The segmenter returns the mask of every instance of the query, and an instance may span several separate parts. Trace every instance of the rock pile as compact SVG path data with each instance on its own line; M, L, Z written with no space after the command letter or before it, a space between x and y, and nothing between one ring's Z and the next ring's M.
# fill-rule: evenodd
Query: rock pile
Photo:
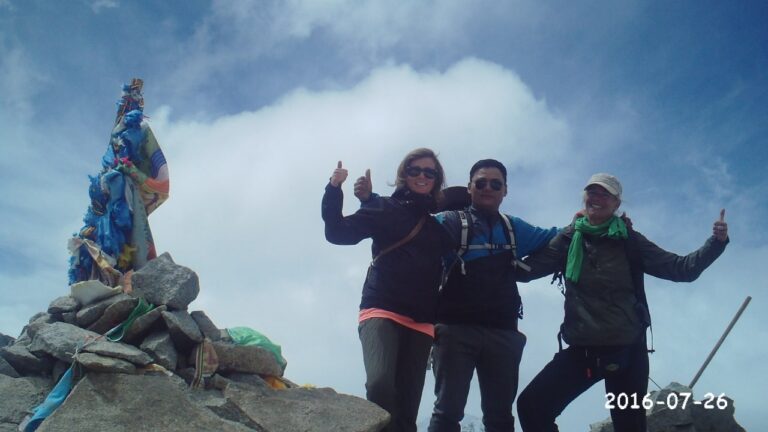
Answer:
M283 377L283 367L273 352L256 345L237 345L201 311L188 312L187 307L199 293L198 277L192 270L174 263L166 252L133 274L129 294L119 289L103 290L95 295L64 296L53 300L46 311L32 317L17 339L0 334L0 432L17 431L31 410L42 402L55 384L74 362L79 366L73 370L81 376L62 405L39 426L38 431L125 431L146 430L169 431L380 431L387 423L390 415L372 403L328 389L300 388ZM135 319L128 328L120 328L143 300L157 307ZM124 335L119 342L112 342L101 336L115 328ZM189 386L204 373L204 378L196 390ZM195 357L202 358L206 360L195 369Z
M733 400L721 395L708 395L704 399L698 400L694 399L692 390L688 387L672 381L672 383L660 391L651 392L646 405L651 406L647 411L647 432L746 432L737 422L734 417L735 409ZM601 422L590 425L590 432L615 432L611 422L608 418Z

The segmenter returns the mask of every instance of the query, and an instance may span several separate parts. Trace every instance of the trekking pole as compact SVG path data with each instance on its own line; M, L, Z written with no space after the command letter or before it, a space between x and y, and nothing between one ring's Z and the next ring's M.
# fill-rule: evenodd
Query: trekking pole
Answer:
M688 387L692 389L718 350L731 330L739 319L741 315L751 300L751 296L747 296L743 303L719 340L691 382Z

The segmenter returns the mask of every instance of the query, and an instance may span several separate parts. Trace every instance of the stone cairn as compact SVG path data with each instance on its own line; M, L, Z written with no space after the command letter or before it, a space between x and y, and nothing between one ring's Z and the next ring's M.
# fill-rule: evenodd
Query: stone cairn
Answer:
M188 312L187 307L199 294L198 276L191 270L175 263L167 252L132 274L130 293L112 289L107 298L94 298L83 305L70 294L53 300L46 311L34 315L16 339L0 333L0 432L18 431L33 409L43 402L60 377L74 364L78 378L65 401L38 426L37 431L234 431L284 432L303 431L379 431L389 422L389 415L377 406L357 397L340 394L329 388L305 388L297 386L283 376L283 369L273 352L258 346L234 344L225 330L219 329L203 311ZM141 298L157 307L134 320L119 342L108 341L103 335L126 320L139 303ZM206 363L204 370L195 369L195 359L204 357L218 360Z

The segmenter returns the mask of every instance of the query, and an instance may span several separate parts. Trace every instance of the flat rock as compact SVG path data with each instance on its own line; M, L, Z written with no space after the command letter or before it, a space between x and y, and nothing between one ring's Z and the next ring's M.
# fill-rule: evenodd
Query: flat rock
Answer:
M1 333L0 334L0 347L1 347L7 346L12 344L16 341L13 337L5 335Z
M227 372L223 371L216 374L228 380L253 387L259 391L269 391L274 390L257 374L249 374L237 372Z
M45 379L32 377L14 378L3 375L0 375L0 412L0 423L9 423L18 425L24 418L29 410L40 404L44 400L51 388L49 381Z
M47 312L50 314L56 314L75 311L79 306L76 300L68 295L66 296L62 296L55 299L50 303Z
M282 376L283 372L273 353L263 348L256 346L241 346L223 342L212 342L219 361L219 370L226 372L238 372L277 376Z
M77 321L76 320L77 313L74 311L70 312L65 312L61 314L62 316L62 321L66 323L76 325Z
M77 313L76 317L77 325L83 327L87 327L95 322L103 315L105 310L114 303L126 299L131 299L131 297L125 294L118 294L81 308Z
M153 330L157 328L164 321L160 320L162 312L167 310L166 305L160 305L149 312L137 318L130 327L126 331L123 340L128 343L134 343L142 339Z
M89 330L99 334L104 334L127 319L130 314L138 303L138 299L129 296L125 297L115 296L120 298L107 307L100 318L88 327Z
M57 322L43 327L34 337L29 347L29 351L35 354L47 354L65 362L71 363L73 355L78 345L87 341L98 338L99 334L81 328L74 325L61 322Z
M165 304L171 310L186 310L188 306L197 296L199 292L199 280L197 274L189 268L175 264L167 252L149 262L139 270L134 273L131 280L133 291L136 296L142 296L149 302L156 305Z
M0 348L0 355L11 367L22 375L35 374L48 374L51 370L54 363L51 357L43 354L39 356L32 353L23 344L16 344Z
M176 381L166 376L89 373L76 385L68 398L39 428L38 432L69 432L75 430L125 432L148 431L178 432L201 431L244 432L254 432L251 428L220 418L208 409L192 402L188 396L189 392L180 387Z
M188 350L203 341L203 335L195 322L185 310L180 310L176 311L164 311L161 314L168 329L168 331L178 350L183 352Z
M178 354L169 334L165 331L156 331L145 338L140 347L142 351L150 355L156 363L171 371L176 370L178 362Z
M103 356L88 352L81 352L76 355L78 363L82 364L82 366L91 371L100 372L117 373L132 374L136 373L136 368L133 363L117 358Z
M250 417L236 404L223 397L217 392L205 391L207 392L197 392L191 394L191 399L197 404L207 408L221 418L241 424L245 425L255 432L270 432L265 428Z
M37 318L30 320L29 324L23 327L22 334L23 334L30 338L34 338L35 334L42 328L57 321L52 314L45 313L40 313L35 315Z
M152 358L145 352L135 347L119 342L112 342L104 340L100 340L87 345L83 349L82 351L94 353L104 356L116 358L128 361L139 366L145 366L152 363Z
M378 432L389 422L389 414L375 404L354 396L339 394L330 388L312 389L297 388L274 391L267 397L254 392L240 385L230 385L222 392L226 399L236 406L255 423L269 431L292 432Z
M30 323L41 320L49 320L51 315L46 312L38 312L31 316L28 322L29 323ZM53 322L51 321L47 321L48 323Z
M0 375L10 376L8 377L16 378L20 377L19 373L2 357L0 357Z
M197 325L205 337L212 341L217 341L221 339L221 330L217 328L215 324L210 319L203 311L194 311L190 313L190 315Z

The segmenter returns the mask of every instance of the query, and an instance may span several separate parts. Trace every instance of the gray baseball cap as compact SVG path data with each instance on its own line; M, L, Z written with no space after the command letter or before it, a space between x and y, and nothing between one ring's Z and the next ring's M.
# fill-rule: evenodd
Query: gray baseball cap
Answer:
M598 185L603 187L610 193L616 197L621 199L622 190L622 186L618 179L614 176L610 174L604 173L598 173L591 176L587 184L584 189L585 189L591 185Z

